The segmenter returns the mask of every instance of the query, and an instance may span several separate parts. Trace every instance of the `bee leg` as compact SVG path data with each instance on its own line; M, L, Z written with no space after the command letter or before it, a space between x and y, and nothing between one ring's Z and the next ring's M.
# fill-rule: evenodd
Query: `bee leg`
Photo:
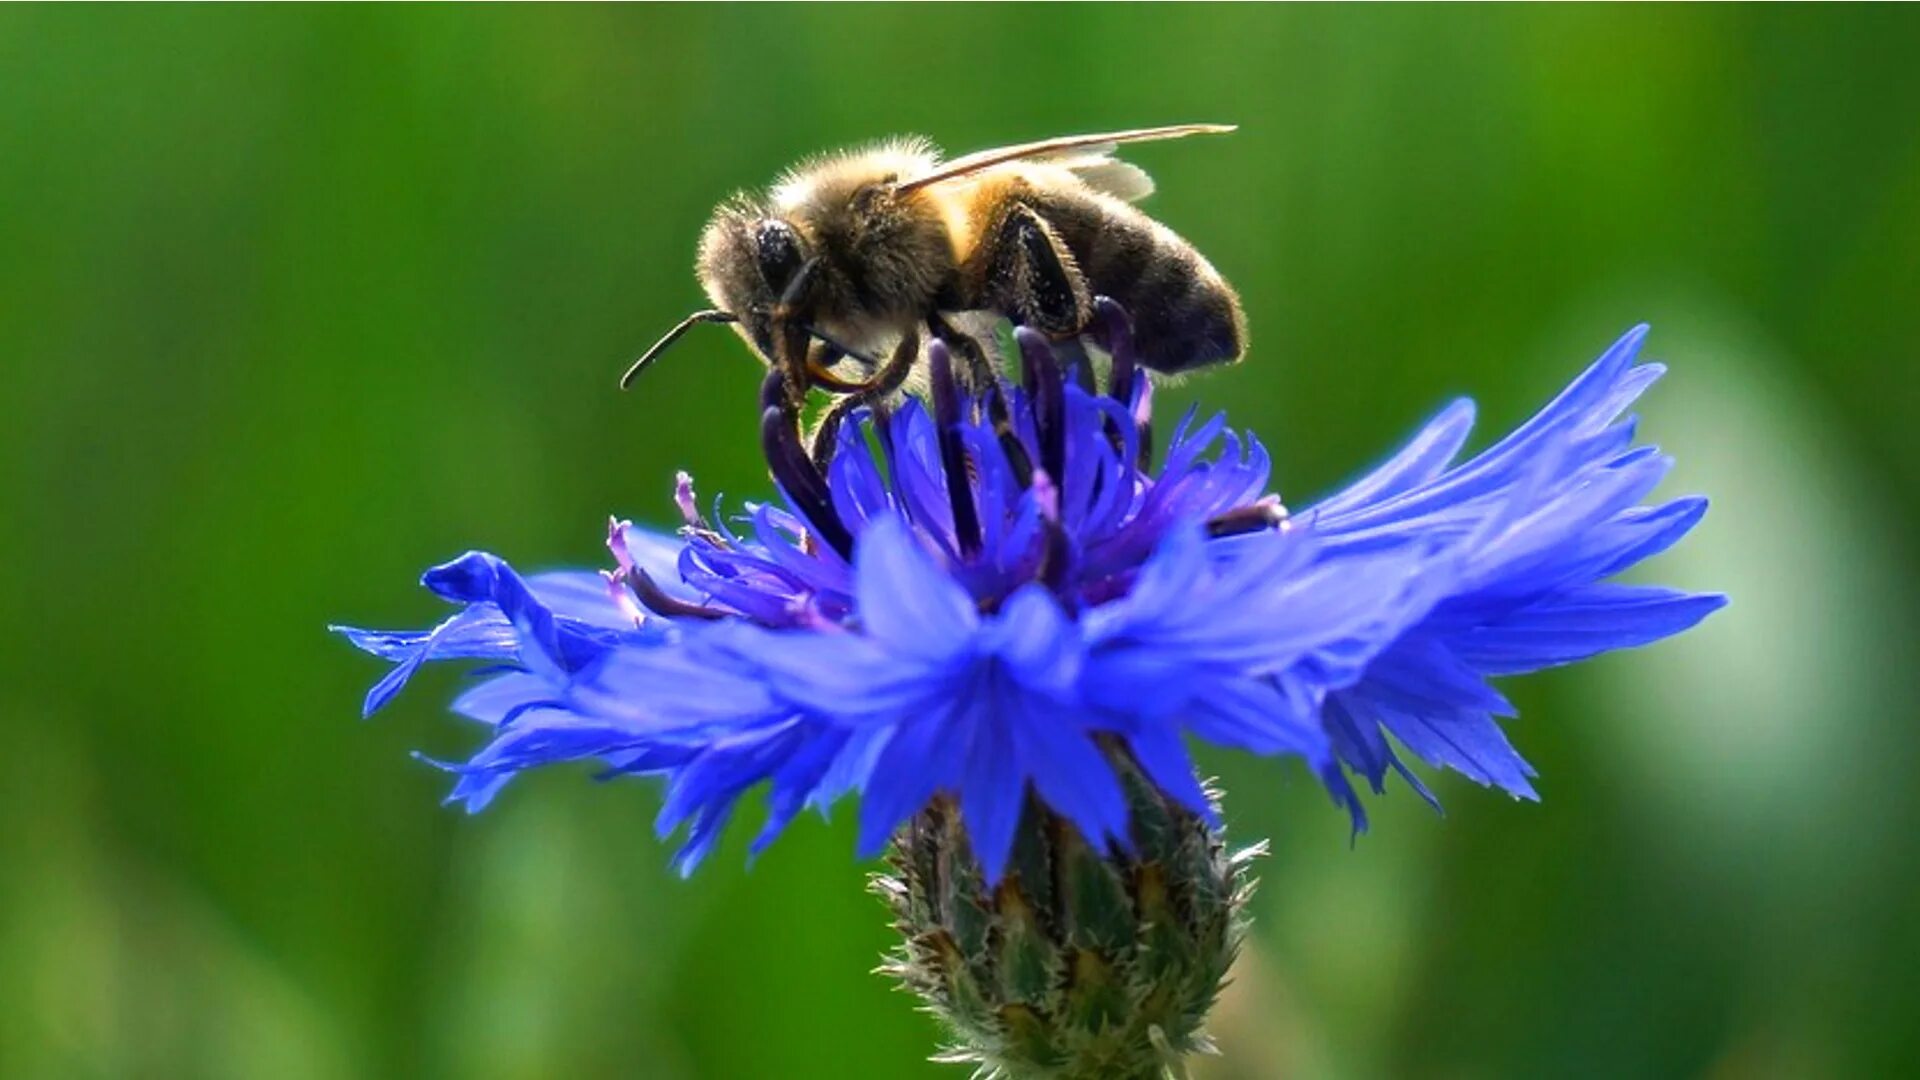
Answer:
M809 394L815 387L843 397L858 396L874 387L879 379L864 382L847 379L833 373L832 367L848 355L837 342L809 341L802 337L788 341L790 351L786 355L796 358L781 365L784 394L780 404L784 415L789 417L796 436L806 443L803 417ZM831 441L825 445L830 454ZM904 371L898 378L904 379Z
M1006 390L997 372L976 340L947 323L938 313L928 315L928 329L963 360L980 399L984 401L987 414L1015 475L1024 485L1033 472L1032 462L1014 430L1006 401Z
M1007 210L993 233L986 269L985 298L989 306L1055 339L1077 336L1091 322L1094 312L1092 292L1072 253L1051 226L1034 208L1016 201Z
M911 372L920 350L919 334L910 331L902 339L872 380L848 392L829 409L815 429L810 445L810 454L820 472L824 475L833 454L839 431L848 417L857 410L889 397L900 389Z
M810 363L812 341L805 329L785 320L776 320L773 337L776 347L773 367L780 375L784 394L783 411L790 413L796 422L805 406L807 397L813 381Z
M810 437L809 454L819 472L826 475L832 459L840 430L849 415L866 403L856 395L847 395L838 400L823 416Z
M839 346L825 343L816 343L808 350L805 362L805 374L809 388L816 387L837 394L846 394L856 392L866 384L844 378L831 372L832 367L847 355Z
M937 311L927 316L926 323L929 333L945 344L958 359L968 388L976 392L983 392L997 381L997 374L986 353L976 339L945 320Z

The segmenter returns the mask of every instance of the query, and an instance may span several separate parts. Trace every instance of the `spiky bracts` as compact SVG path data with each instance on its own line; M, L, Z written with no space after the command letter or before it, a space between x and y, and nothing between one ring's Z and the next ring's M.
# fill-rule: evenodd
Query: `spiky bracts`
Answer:
M891 906L904 944L882 965L949 1027L955 1043L936 1060L978 1063L976 1076L1028 1080L1140 1080L1181 1074L1181 1061L1190 1053L1212 1051L1201 1028L1237 951L1245 926L1244 908L1254 884L1248 867L1264 844L1228 854L1221 833L1159 792L1123 753L1111 753L1131 805L1131 851L1103 853L1091 847L1071 824L1029 797L1005 879L989 890L956 807L950 799L938 799L897 834L888 856L893 874L876 876L873 890Z

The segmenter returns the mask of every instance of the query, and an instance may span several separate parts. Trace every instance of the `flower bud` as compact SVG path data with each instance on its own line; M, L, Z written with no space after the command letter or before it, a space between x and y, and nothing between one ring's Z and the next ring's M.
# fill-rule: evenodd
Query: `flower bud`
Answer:
M1265 845L1228 854L1220 831L1165 797L1124 753L1110 752L1131 806L1131 850L1103 852L1087 844L1080 831L1029 795L1007 874L988 888L954 800L940 797L897 833L888 857L893 873L876 877L873 890L891 905L903 941L880 971L895 976L950 1028L955 1044L935 1060L979 1063L980 1075L1055 1080L1128 1080L1176 1075L1186 1054L1212 1051L1202 1027L1243 937L1245 904L1254 884L1247 867Z

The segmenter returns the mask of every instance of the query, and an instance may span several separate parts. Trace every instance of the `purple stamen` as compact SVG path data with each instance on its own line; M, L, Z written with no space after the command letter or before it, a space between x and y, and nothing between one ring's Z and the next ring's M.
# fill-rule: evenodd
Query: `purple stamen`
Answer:
M1060 495L1058 487L1054 484L1049 474L1042 470L1036 470L1032 475L1031 490L1042 515L1047 521L1058 522L1060 515Z
M627 586L624 574L611 571L602 570L600 573L607 586L609 598L622 615L630 620L636 628L645 624L645 612L637 602L633 593Z
M803 445L793 415L783 407L773 406L763 410L761 427L763 448L771 474L793 504L794 508L808 523L815 534L843 557L850 558L853 547L852 536L834 509L827 483ZM777 392L782 376L776 372L769 375L762 394Z
M685 471L678 471L675 480L675 501L686 527L690 529L703 529L707 527L698 507L691 475Z
M1135 466L1142 471L1149 471L1152 454L1151 411L1152 383L1138 367L1131 316L1123 307L1109 297L1101 296L1095 298L1096 320L1094 334L1112 358L1108 389L1109 396L1131 411L1138 434L1138 448Z
M1064 476L1066 449L1065 401L1061 375L1052 346L1041 333L1019 326L1014 333L1032 389L1035 414L1035 425L1040 443L1041 467L1050 477Z
M1004 454L1018 483L1023 487L1027 486L1035 470L1026 446L1021 442L1013 423L1002 382L997 378L986 390L987 413Z
M1097 393L1093 366L1080 337L1076 335L1050 342L1056 358L1056 364L1069 376L1079 388L1089 394Z
M957 543L963 554L978 551L981 541L981 528L973 498L965 451L959 430L960 404L959 392L953 374L950 353L945 343L935 339L928 344L930 379L942 466L947 478L947 489L952 509Z
M625 572L624 577L641 604L656 614L667 617L687 617L708 620L717 620L727 617L727 612L680 600L665 592L644 570L634 566Z
M1071 541L1060 520L1060 491L1045 470L1035 470L1031 489L1042 518L1043 546L1035 578L1057 594L1064 596L1072 559Z
M763 412L770 408L785 409L790 399L787 390L787 381L779 371L769 371L760 388L760 407Z
M1134 400L1133 413L1137 435L1138 449L1135 467L1143 473L1150 472L1153 453L1152 404L1154 389L1152 380L1142 377L1138 381L1137 396Z
M1096 321L1095 335L1112 359L1109 383L1109 395L1124 406L1131 405L1137 367L1130 317L1120 305L1109 297L1102 296L1095 299Z

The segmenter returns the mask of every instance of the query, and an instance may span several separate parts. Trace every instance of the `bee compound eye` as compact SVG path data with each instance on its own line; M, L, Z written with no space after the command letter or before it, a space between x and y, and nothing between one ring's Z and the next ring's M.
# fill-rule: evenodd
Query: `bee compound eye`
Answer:
M790 225L782 221L770 219L760 222L754 229L754 239L757 263L761 274L768 286L776 292L782 291L804 262L799 237Z

